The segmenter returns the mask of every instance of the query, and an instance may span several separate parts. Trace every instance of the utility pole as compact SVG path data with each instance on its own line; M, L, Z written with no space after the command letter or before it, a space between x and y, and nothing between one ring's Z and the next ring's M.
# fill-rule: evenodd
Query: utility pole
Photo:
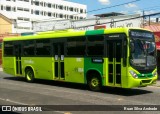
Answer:
M144 18L145 20L144 13L144 9L143 11L143 15L142 13L143 17L143 25L142 23L144 29Z

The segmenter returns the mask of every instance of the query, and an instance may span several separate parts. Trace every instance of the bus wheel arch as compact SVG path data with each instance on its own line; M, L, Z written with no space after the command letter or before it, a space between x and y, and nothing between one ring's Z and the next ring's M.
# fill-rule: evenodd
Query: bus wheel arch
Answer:
M34 72L32 68L33 67L27 66L25 69L25 77L27 82L34 82Z
M89 70L86 74L87 84L90 90L95 91L100 91L102 87L102 80L101 75L98 71L94 70Z

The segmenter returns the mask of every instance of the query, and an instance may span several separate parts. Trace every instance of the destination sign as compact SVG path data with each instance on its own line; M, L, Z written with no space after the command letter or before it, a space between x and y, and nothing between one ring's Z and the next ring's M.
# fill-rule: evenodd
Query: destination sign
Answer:
M153 38L153 34L151 32L139 31L130 31L130 35L131 37L144 38L152 39Z

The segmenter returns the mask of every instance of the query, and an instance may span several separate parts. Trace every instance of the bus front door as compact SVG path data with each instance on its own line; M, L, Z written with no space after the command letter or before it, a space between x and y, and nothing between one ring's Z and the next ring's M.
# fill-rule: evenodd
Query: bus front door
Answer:
M117 39L113 40L108 40L107 43L107 48L108 64L108 81L109 85L114 86L121 86L121 68L122 58L121 60L122 56L122 41L124 41L120 39Z
M21 57L21 45L19 44L14 46L15 51L16 63L16 73L17 75L21 75L22 74L22 70Z
M62 80L66 79L65 78L64 69L64 44L62 43L57 43L53 45L54 53L54 73L55 79Z

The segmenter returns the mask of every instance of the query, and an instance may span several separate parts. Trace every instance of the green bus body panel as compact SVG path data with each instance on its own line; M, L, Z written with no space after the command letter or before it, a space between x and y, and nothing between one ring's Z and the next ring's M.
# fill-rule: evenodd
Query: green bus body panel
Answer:
M22 57L22 68L23 76L25 72L24 72L26 67L28 67L28 66L32 68L34 72L35 78L44 79L53 80L53 75L54 71L53 69L53 65L52 61L53 63L53 58L51 57Z
M86 31L86 34L84 35L95 35L104 34L104 29L99 29L101 30L94 30Z
M101 77L103 76L103 63L94 63L92 62L92 58L84 58L84 74L86 74L87 72L91 70L97 71L100 74ZM87 81L85 81L86 83ZM87 80L85 79L85 80ZM86 76L85 76L86 77Z
M84 58L75 58L77 57L71 58L73 57L69 58L68 57L64 59L65 67L65 81L71 82L84 83Z
M15 67L16 69L15 64L15 58L13 57L4 57L3 60L3 64L4 68L3 66L3 71L7 73L12 75L16 75L15 71L16 71Z

